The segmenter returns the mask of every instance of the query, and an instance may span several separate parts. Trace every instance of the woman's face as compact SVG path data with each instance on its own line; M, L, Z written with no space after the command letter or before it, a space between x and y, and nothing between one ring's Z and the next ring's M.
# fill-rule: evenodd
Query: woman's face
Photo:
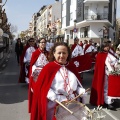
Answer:
M66 46L64 46L60 45L62 46L57 46L55 50L54 55L56 61L61 64L66 64L68 56L68 51Z
M104 47L104 51L108 52L110 48L111 47L108 46Z
M39 44L39 48L42 50L44 50L45 46L46 48L46 43L45 39L42 39Z

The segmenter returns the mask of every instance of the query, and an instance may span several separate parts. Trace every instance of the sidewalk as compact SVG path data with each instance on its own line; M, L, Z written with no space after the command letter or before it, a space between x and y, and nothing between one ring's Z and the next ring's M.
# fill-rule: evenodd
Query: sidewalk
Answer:
M0 72L0 111L0 120L29 120L28 107L28 85L24 83L18 83L19 76L20 66L18 66L17 61L15 55L14 48L14 44L12 47L12 52L11 52L7 55L6 56L6 60L5 60L3 65L5 65L4 70L3 68Z

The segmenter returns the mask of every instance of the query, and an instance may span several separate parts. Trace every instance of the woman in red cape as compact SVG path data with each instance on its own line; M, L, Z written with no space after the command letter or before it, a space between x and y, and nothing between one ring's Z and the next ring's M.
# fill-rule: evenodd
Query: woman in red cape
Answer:
M57 104L55 101L56 99L60 102L64 101L69 100L72 95L75 97L73 93L78 91L78 95L79 93L84 91L85 93L85 89L83 88L78 80L80 80L80 78L73 64L71 63L69 63L70 57L71 59L70 50L67 44L65 43L56 43L52 49L51 48L50 60L53 60L47 64L42 70L38 77L38 79L36 83L35 84L33 98L31 113L31 120L51 120L55 119L54 115L54 111ZM72 88L70 89L66 89L67 87ZM63 76L65 73L66 77ZM64 83L69 82L66 84ZM73 75L72 77L70 76ZM74 88L75 86L75 90ZM65 79L62 79L63 78ZM66 81L67 80L69 81ZM72 83L74 84L71 84Z
M28 101L29 114L31 112L31 108L32 100L34 85L36 80L38 76L38 73L39 75L41 70L48 62L48 50L47 52L45 48L46 44L46 40L45 38L41 38L38 42L39 42L39 48L34 52L33 52L30 63L30 72L29 76L30 74L29 79L30 79L29 84L28 99L29 103Z
M107 107L108 109L115 110L115 107L111 104L115 101L110 97L108 95L108 77L110 74L110 72L114 71L115 68L117 64L117 60L113 55L109 53L109 50L110 48L108 43L104 43L101 48L101 52L97 54L96 62L95 67L94 75L92 83L91 93L90 98L90 103L94 105L101 105Z

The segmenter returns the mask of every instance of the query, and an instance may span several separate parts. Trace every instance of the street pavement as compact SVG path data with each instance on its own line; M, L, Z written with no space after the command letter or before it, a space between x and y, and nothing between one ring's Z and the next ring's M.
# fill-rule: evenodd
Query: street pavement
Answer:
M0 68L0 120L29 120L28 107L28 85L27 85L23 83L18 83L19 74L19 70L20 68L17 63L17 61L15 57L14 48L14 44L12 47L12 52L9 54L8 54L7 58L3 63Z
M3 64L0 68L0 120L29 120L30 118L30 116L28 112L28 85L24 83L18 83L19 76L19 72L20 66L18 66L14 51L14 44L13 43L12 48L11 52L8 55L6 60L5 60ZM101 110L97 113L102 114L103 114L103 118L105 114L105 116L104 120L120 120L120 115L119 117L120 111L120 101L118 100L116 100L115 104L117 108L117 111L108 110L105 108ZM85 89L90 88L92 83L93 71L82 74L84 75L83 76L83 87L85 87ZM92 109L97 107L89 104L90 91L88 91L88 94L86 100L86 105L90 110L94 110ZM99 120L98 118L97 120Z

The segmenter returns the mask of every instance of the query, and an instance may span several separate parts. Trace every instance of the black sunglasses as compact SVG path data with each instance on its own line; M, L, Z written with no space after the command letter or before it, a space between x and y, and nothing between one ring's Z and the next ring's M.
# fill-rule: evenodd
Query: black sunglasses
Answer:
M34 42L34 40L30 41L28 42Z

